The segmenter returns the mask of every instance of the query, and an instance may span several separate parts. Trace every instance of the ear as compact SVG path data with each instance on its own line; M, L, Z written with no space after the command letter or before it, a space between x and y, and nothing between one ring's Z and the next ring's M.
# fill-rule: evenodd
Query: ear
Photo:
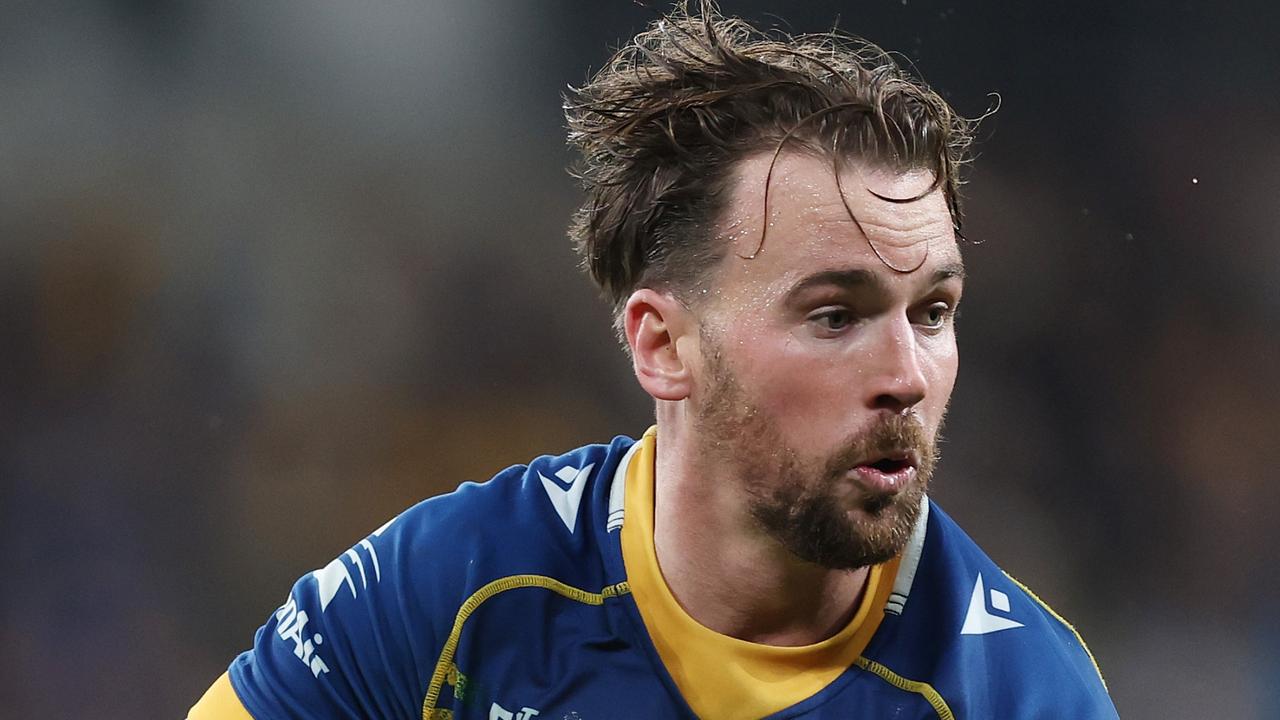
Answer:
M688 397L693 388L691 363L698 355L698 336L696 319L684 305L670 294L643 287L632 294L624 308L624 326L633 361L634 372L642 388L656 400L680 401Z

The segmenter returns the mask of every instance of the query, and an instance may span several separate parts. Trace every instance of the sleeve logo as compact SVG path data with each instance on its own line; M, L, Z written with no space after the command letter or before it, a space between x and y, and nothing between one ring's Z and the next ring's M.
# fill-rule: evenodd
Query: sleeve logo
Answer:
M361 589L368 589L371 573L374 584L380 580L380 565L377 552L371 541L385 531L394 519L372 533L370 537L363 540L324 567L309 574L316 579L320 612L324 613L339 591L344 586L349 589L353 598L358 597L359 592L356 587L354 578L347 564L347 558L358 571ZM317 678L322 674L327 674L330 669L316 650L325 641L321 633L309 634L307 626L311 619L306 610L301 609L294 594L290 593L286 603L275 612L276 634L282 641L293 644L293 653ZM362 558L368 558L369 571Z
M323 643L323 638L318 632L309 638L306 637L309 618L307 612L299 609L292 592L285 605L275 612L277 623L276 633L284 641L294 643L294 655L307 666L315 677L329 672L329 668L315 652L316 647Z
M358 597L359 593L346 559L355 567L359 575L361 589L368 589L370 580L370 572L374 583L380 581L380 566L377 552L370 539L380 536L395 519L375 530L372 534L322 568L312 572L317 582L321 611L325 611L343 585L348 588L353 598ZM367 572L362 555L369 559L369 568Z
M575 531L578 512L586 481L594 467L594 462L580 469L566 466L555 472L553 480L538 472L538 476L553 506L571 534Z
M984 586L982 575L978 574L961 632L962 635L981 635L1014 628L1023 627L1023 623L995 614L988 609L986 604L987 592ZM1008 594L993 588L990 591L990 601L992 609L1004 613L1010 613L1011 609Z

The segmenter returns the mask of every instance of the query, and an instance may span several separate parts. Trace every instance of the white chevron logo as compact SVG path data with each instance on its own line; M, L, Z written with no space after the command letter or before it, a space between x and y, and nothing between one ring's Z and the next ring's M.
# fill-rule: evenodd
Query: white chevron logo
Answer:
M310 573L317 579L321 611L325 611L342 586L346 586L353 597L358 597L358 591L351 573L343 558L347 556L359 571L361 588L368 589L371 575L374 583L380 580L380 569L379 558L370 538L377 538L394 522L395 517L376 530L371 535L322 568ZM363 549L371 563L371 572L366 572L366 567L357 549Z
M593 462L581 469L565 466L554 473L556 479L547 478L540 471L538 475L553 506L571 534L575 531L577 516L586 480L594 466Z
M1023 624L1008 618L992 614L986 607L986 592L981 574L979 573L973 590L963 626L961 631L961 635L981 635L1024 626ZM1011 612L1008 594L992 588L990 592L991 607L1005 613Z

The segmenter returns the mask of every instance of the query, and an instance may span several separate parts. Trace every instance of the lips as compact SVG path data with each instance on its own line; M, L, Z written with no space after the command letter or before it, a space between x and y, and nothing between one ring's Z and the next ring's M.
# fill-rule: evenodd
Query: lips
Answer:
M919 463L918 456L912 452L892 453L871 459L855 466L852 472L856 482L864 491L875 494L890 495L895 494L915 478Z

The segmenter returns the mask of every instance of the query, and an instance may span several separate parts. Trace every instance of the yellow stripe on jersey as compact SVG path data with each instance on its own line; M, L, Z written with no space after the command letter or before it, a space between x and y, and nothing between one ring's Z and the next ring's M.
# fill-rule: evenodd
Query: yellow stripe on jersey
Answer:
M879 663L860 656L856 662L859 667L875 674L900 689L917 693L923 696L936 712L940 720L955 720L955 716L941 695L928 683L906 679Z
M1017 585L1054 618L1072 632L1077 641L1084 650L1091 662L1094 669L1103 685L1104 689L1108 688L1095 658L1082 637L1072 624L1067 621L1025 585L1005 571L1004 575Z
M899 558L869 569L864 597L850 623L833 637L816 644L799 647L778 647L752 643L720 634L698 623L683 610L663 579L654 548L654 470L656 430L652 428L645 434L625 473L625 522L622 529L622 551L632 594L661 659L692 710L702 719L763 717L799 703L821 691L858 661L883 618L883 609L894 584ZM893 683L904 689L915 690L908 680L908 685Z
M187 720L254 720L240 701L230 682L228 674L224 672L188 712Z
M588 605L602 605L605 599L627 594L629 589L626 581L605 587L597 594L571 586L548 576L529 574L503 577L486 584L476 591L463 603L458 612L435 668L423 703L422 716L426 720L443 717L435 708L439 695L453 665L453 660L465 622L484 602L499 594L510 590L524 588L540 588L552 591L569 599Z

